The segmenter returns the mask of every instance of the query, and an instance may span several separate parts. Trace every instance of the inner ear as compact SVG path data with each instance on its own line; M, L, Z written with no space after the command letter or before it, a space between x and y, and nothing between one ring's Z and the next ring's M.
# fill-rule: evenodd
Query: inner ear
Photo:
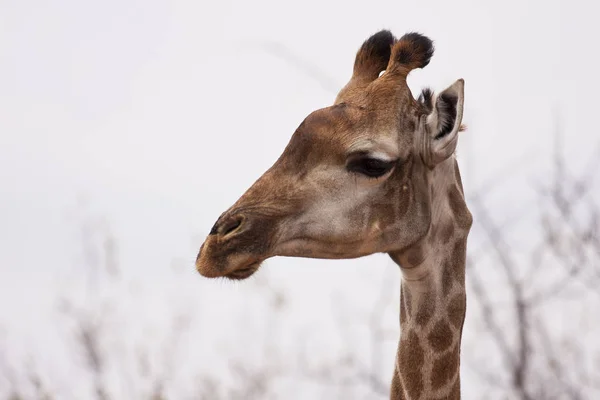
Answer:
M433 91L429 88L424 88L418 98L417 101L422 104L427 111L427 113L431 113L433 110L434 105L433 100Z
M452 155L456 149L458 138L458 133L461 129L461 125L463 113L464 95L464 81L460 79L436 96L432 96L430 91L425 90L419 98L419 100L429 112L427 118L428 134L425 158L430 166L434 166Z
M452 92L449 93L443 92L438 97L436 101L436 105L438 117L437 125L437 133L434 138L434 140L438 140L451 133L455 126L457 117L458 95Z

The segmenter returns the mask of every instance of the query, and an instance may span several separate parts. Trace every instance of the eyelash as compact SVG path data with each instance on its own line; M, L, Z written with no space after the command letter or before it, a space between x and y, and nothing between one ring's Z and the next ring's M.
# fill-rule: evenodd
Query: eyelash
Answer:
M393 168L397 161L390 161L367 157L357 158L358 159L351 160L347 163L346 168L349 172L352 172L360 174L370 178L378 178L386 174Z

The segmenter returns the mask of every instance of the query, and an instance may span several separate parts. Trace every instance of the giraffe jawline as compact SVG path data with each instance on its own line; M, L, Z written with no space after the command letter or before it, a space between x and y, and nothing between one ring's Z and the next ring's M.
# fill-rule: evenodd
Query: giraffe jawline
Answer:
M258 261L244 267L233 271L226 275L225 277L232 280L243 280L248 278L253 275L259 268L262 262Z

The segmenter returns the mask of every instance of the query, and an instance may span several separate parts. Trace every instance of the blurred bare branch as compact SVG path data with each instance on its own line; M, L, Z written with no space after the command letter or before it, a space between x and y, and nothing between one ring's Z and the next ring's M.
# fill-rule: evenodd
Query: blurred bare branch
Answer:
M567 331L569 336L557 336L549 326L548 306L562 300L582 304L588 302L588 294L599 294L600 254L597 250L599 204L593 199L595 175L586 170L578 177L571 174L561 154L556 152L550 186L538 186L536 191L539 205L541 242L531 248L529 257L517 257L506 238L511 228L510 224L499 227L484 202L485 196L480 193L470 197L477 227L487 239L486 245L470 255L468 261L468 279L479 309L484 331L496 346L498 354L504 359L503 370L490 371L483 365L472 366L480 376L487 376L488 385L493 386L505 376L511 384L502 391L514 398L525 399L586 399L600 384L600 375L590 372L587 344L580 341L575 327ZM491 299L482 278L486 271L503 272L504 281L496 283L495 293L503 293L502 303ZM600 325L590 326L596 335L600 335ZM486 255L485 268L477 265ZM600 153L595 160L587 165L596 165L600 159Z

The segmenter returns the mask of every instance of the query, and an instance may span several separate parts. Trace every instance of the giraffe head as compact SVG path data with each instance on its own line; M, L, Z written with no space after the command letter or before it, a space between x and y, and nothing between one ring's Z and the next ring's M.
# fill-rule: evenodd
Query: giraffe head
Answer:
M411 32L396 40L389 31L380 31L366 40L357 53L351 79L338 95L333 106L314 111L299 126L279 159L242 196L236 203L219 217L201 248L196 261L197 270L204 276L243 279L254 273L265 259L275 256L289 256L319 258L354 258L378 252L399 252L417 242L427 234L431 224L431 200L429 176L436 166L453 155L461 125L463 105L463 81L459 80L437 95L426 89L415 101L405 79L412 69L426 67L433 54L433 44L427 37Z

